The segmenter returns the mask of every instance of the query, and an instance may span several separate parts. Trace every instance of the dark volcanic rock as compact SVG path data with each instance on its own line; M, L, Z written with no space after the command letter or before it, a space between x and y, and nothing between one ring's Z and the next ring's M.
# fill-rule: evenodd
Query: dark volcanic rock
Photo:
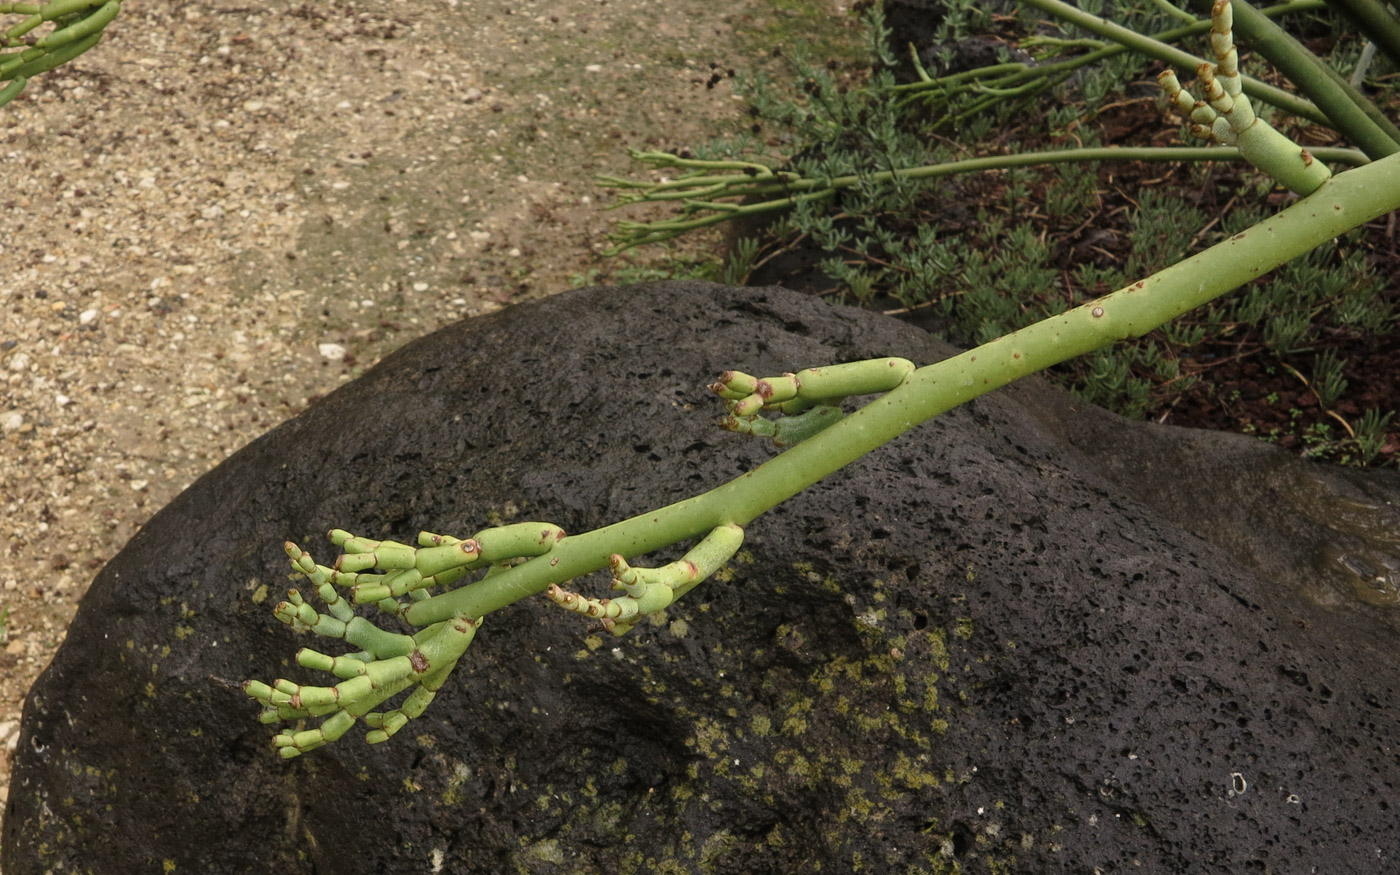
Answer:
M273 620L263 595L283 585L281 542L291 536L328 560L327 528L408 539L420 528L469 534L493 518L546 519L581 532L719 484L772 454L765 445L713 429L717 407L702 385L730 365L761 374L891 353L931 362L949 351L899 323L776 290L661 284L577 292L454 326L417 342L218 467L153 519L95 581L61 650L28 699L2 839L6 875L48 872L625 873L948 872L1376 872L1395 866L1399 672L1387 599L1394 595L1396 477L1345 478L1245 440L1128 425L1031 380L936 419L756 521L732 568L624 639L590 633L582 620L535 599L494 614L435 704L386 746L351 737L287 764L275 757L238 680L307 674L289 663L303 639Z

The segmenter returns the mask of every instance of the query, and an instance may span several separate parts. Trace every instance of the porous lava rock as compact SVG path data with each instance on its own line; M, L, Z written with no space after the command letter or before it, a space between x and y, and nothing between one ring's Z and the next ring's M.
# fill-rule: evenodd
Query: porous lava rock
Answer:
M154 518L96 578L63 646L27 701L4 825L3 870L9 875L51 872L603 873L1383 871L1397 864L1397 637L1383 596L1400 488L1390 475L1338 475L1242 439L1125 423L1032 379L930 421L757 520L731 566L654 621L616 639L536 598L493 614L430 710L385 745L366 746L355 730L337 743L287 763L277 758L238 681L284 675L313 680L291 660L300 645L327 646L276 623L268 608L283 585L287 537L329 560L328 528L409 540L419 528L468 535L493 520L540 519L580 532L677 500L747 471L776 451L714 427L717 405L703 385L725 367L763 374L894 353L929 363L952 352L909 326L780 290L669 283L578 291L458 324L419 340L218 466ZM1373 582L1366 600L1305 570L1330 562Z

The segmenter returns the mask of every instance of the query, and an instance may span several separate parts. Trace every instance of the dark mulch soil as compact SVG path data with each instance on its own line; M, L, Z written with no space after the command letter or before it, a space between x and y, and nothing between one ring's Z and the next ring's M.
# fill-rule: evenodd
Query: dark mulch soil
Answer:
M1345 395L1330 408L1322 409L1315 394L1292 372L1307 373L1312 357L1226 352L1211 360L1207 348L1197 350L1193 369L1205 379L1160 415L1171 424L1272 436L1277 431L1277 443L1287 448L1304 449L1300 434L1315 424L1328 425L1334 437L1345 434L1343 420L1352 425L1367 409L1390 411L1400 409L1400 342L1393 331L1390 335L1317 344L1319 348L1335 348L1347 362L1344 373L1349 385ZM1379 464L1400 459L1400 423L1392 422Z

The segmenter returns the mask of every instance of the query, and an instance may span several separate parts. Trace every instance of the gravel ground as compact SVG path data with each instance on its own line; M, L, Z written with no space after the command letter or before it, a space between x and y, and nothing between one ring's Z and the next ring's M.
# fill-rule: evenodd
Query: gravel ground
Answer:
M270 2L128 3L102 44L69 66L37 79L0 116L0 494L7 558L0 576L0 758L0 806L5 802L22 698L58 645L90 579L155 511L228 455L413 338L456 320L568 288L582 276L605 278L623 265L597 257L614 214L601 212L593 173L630 173L624 147L674 147L698 142L744 120L726 71L755 69L770 47L814 27L839 40L853 28L838 5L649 0ZM641 269L716 247L714 237L624 262Z

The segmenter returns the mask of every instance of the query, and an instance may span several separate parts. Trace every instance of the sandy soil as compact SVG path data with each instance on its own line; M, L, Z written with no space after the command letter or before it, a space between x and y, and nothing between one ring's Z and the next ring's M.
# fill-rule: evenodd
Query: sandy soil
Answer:
M4 803L23 696L54 653L89 581L147 519L203 472L405 342L450 322L634 268L663 268L676 257L714 257L715 237L608 262L597 256L616 213L603 213L593 173L632 173L624 149L693 145L744 121L726 72L767 64L770 47L809 33L842 40L855 29L838 4L627 0L365 0L358 2L128 2L105 41L73 64L33 81L21 98L0 111L0 506L6 559L0 578L0 804Z

